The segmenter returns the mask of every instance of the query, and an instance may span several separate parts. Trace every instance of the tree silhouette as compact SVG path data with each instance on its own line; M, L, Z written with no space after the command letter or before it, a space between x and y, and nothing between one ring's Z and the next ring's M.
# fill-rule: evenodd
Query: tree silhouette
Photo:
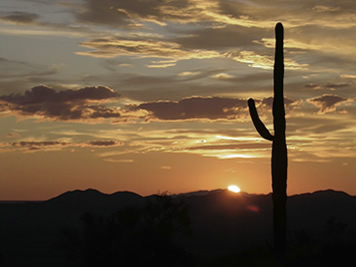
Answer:
M283 41L284 35L283 25L278 23L275 28L276 41L274 71L274 88L273 111L273 116L274 134L272 136L259 117L256 109L254 100L251 98L248 100L248 104L251 118L256 129L261 136L267 140L272 141L272 187L273 191L272 195L273 201L273 216L274 238L274 244L277 255L283 258L285 253L287 220L286 207L287 195L286 191L287 185L287 166L288 162L287 155L286 137L285 134L286 126L283 89L284 69Z

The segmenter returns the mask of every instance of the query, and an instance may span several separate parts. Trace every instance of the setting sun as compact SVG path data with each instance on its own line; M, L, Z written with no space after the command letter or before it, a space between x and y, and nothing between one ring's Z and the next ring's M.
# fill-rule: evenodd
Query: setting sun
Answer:
M239 193L241 191L239 187L236 185L229 185L228 188L228 190L235 193Z

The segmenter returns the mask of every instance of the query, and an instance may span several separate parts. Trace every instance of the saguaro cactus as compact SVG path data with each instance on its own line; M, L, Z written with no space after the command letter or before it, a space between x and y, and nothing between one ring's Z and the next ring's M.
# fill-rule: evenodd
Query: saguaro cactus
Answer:
M287 163L288 165L287 155L286 136L285 134L286 126L283 89L284 69L283 41L284 35L283 24L279 23L275 26L276 41L274 71L274 88L273 111L273 115L274 135L271 134L259 118L254 101L251 97L248 101L248 104L251 118L256 129L261 136L262 137L272 142L272 159L271 163L272 167L273 211L274 245L277 253L283 256L285 251L286 243L286 236L287 220L286 207L287 195L286 191L287 187Z

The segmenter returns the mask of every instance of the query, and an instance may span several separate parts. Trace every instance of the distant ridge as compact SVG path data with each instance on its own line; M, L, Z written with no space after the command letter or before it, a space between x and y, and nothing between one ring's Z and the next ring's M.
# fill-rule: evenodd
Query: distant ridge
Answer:
M135 193L126 191L118 192L111 194L106 194L99 191L95 189L87 189L85 190L75 190L66 192L43 202L46 206L50 207L54 207L67 210L73 213L78 213L82 212L89 211L97 213L107 213L124 207L135 206L139 206L143 205L146 201L143 197Z
M213 193L223 192L227 190L225 189L216 189L212 190L202 190L185 193L175 194L174 193L173 197L181 197L198 196L202 196L207 195Z
M88 188L90 189L82 190L76 190L68 191L59 195L48 200L45 201L47 202L60 201L72 200L76 200L92 198L102 199L107 198L114 198L127 196L137 197L141 197L141 196L135 193L128 191L120 191L109 194L103 193L95 189L94 189Z
M59 201L63 201L70 200L75 198L90 197L104 197L108 195L95 189L88 188L90 189L83 190L75 189L77 190L68 191L61 194L46 201L48 202Z
M88 188L89 189L81 190L78 189L74 190L65 192L57 196L44 201L45 202L63 201L70 200L75 200L95 198L97 199L112 198L123 198L127 197L138 198L149 198L158 195L156 194L145 196L145 197L133 192L129 191L119 191L109 194L103 193L96 189ZM326 189L322 190L318 190L313 192L302 193L288 196L288 198L295 198L312 196L325 196L325 197L335 195L347 197L356 197L349 194L345 192L331 189ZM183 198L181 197L200 196L204 196L219 193L228 192L228 189L215 189L211 190L201 190L184 193L180 193L171 195L172 197L176 197ZM253 194L245 192L241 192L236 195L242 195L251 197L256 196L270 196L272 193L262 194ZM19 203L22 202L29 202L27 201L6 201L9 202Z
M317 195L325 195L330 194L328 195L335 194L336 194L340 196L342 195L350 197L356 197L356 196L353 196L343 191L336 190L330 189L326 189L322 190L318 190L310 193L311 192L306 193L302 193L289 196L290 197L306 196Z

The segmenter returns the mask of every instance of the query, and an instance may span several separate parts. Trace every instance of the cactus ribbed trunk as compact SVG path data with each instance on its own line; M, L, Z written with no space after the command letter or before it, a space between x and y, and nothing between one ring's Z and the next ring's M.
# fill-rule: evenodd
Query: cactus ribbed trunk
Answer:
M286 243L286 226L287 222L286 207L287 196L286 192L287 186L287 155L286 138L285 134L286 126L283 89L284 69L283 42L283 26L279 23L276 27L276 44L275 53L274 76L274 89L273 112L274 136L272 147L272 177L273 199L274 236L275 240L275 246L277 253L284 254Z
M285 253L286 245L287 215L286 210L287 192L287 163L288 165L287 155L286 136L285 134L286 126L283 89L284 69L283 42L283 38L284 32L282 23L278 23L275 28L276 42L274 72L274 87L273 110L273 114L274 136L270 134L268 130L259 118L253 99L249 99L248 103L252 120L256 129L261 136L266 139L272 141L272 188L273 192L272 196L273 202L273 214L274 242L275 250L278 256L283 258Z

